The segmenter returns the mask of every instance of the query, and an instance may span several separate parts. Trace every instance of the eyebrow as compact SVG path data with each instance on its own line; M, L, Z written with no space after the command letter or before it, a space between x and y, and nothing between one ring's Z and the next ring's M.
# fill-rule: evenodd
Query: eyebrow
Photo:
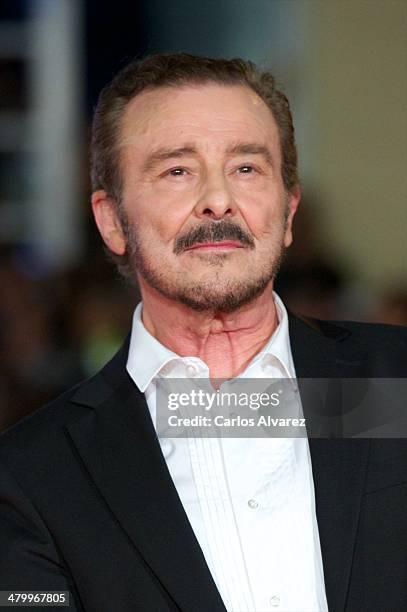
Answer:
M188 144L183 146L172 148L160 148L154 151L148 156L143 165L143 171L147 172L153 170L160 162L172 159L178 159L190 155L199 155L198 149L192 144ZM270 151L267 146L257 143L243 142L239 142L229 146L226 150L226 155L261 155L265 160L269 166L273 167L274 165L273 159Z
M155 168L156 165L165 160L181 158L187 155L194 155L198 154L196 147L192 145L186 145L181 147L171 148L160 148L154 151L148 156L143 165L143 171L150 171Z
M233 145L227 149L226 153L230 155L260 155L264 158L268 165L272 167L274 166L273 158L271 153L267 146L261 144L255 143L244 142L240 142Z

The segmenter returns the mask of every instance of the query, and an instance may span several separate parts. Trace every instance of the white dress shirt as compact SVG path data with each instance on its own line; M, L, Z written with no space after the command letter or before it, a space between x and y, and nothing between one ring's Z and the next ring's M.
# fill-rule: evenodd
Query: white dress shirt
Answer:
M179 496L227 610L231 612L328 612L315 507L315 500L308 438L237 438L209 437L163 438L159 437L160 446ZM168 349L151 336L142 323L142 306L140 302L134 313L127 369L138 388L145 394L154 425L156 425L156 377L209 378L209 367L198 357L181 357ZM279 323L271 338L238 378L295 378L295 371L290 346L287 312L280 298L274 294Z

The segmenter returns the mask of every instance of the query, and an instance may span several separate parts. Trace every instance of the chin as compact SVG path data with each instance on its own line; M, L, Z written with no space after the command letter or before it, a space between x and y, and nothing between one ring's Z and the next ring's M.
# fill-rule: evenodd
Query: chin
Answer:
M244 279L230 283L222 288L219 286L220 278L218 283L197 283L191 286L178 289L175 299L192 309L201 312L206 311L222 313L226 314L235 312L244 306L252 302L263 294L272 279L264 278L259 280L255 283Z

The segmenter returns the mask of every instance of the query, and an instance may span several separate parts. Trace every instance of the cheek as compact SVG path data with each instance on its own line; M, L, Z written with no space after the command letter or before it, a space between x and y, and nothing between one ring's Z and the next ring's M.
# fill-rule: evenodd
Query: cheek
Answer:
M193 210L193 204L191 204L191 199L184 201L173 194L169 195L168 193L163 197L157 197L157 193L153 195L149 194L139 200L139 205L133 207L131 218L134 223L139 227L146 238L167 244L172 242L186 224Z
M275 235L277 228L283 227L284 223L283 210L280 206L276 205L270 197L267 197L262 200L256 199L246 202L245 206L240 207L241 214L249 230L255 238L260 240L265 237L271 234Z

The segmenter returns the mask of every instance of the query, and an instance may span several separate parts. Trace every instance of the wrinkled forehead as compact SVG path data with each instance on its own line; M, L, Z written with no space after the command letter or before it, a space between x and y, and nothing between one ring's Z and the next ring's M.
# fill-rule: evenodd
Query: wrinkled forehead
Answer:
M214 83L207 84L163 87L143 92L128 103L122 118L118 142L120 148L135 147L143 151L157 146L179 144L184 140L188 142L198 140L203 146L205 142L225 144L231 139L240 139L265 143L271 146L280 144L277 125L270 109L257 93L248 87L241 85L226 85Z

